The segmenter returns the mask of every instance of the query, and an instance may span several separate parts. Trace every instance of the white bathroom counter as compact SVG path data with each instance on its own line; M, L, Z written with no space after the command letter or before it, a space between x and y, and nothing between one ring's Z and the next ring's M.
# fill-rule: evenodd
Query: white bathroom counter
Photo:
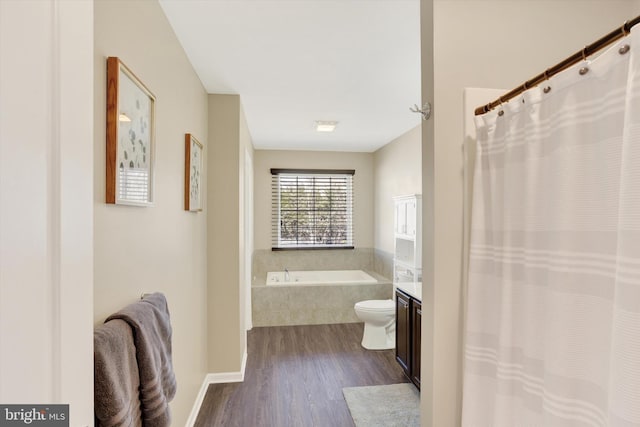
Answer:
M394 282L394 288L399 289L407 294L420 301L422 301L422 282Z

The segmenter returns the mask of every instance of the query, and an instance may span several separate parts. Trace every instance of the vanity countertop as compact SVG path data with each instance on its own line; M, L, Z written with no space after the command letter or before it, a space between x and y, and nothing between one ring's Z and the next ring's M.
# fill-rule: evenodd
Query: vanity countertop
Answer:
M394 282L394 288L397 288L420 301L422 301L422 282Z

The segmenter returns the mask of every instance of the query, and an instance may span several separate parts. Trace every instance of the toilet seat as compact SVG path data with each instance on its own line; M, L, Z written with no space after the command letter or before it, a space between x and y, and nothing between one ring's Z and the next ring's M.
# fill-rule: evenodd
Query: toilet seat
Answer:
M368 300L359 302L355 304L355 309L365 312L395 312L395 305L394 300L388 299L386 300Z

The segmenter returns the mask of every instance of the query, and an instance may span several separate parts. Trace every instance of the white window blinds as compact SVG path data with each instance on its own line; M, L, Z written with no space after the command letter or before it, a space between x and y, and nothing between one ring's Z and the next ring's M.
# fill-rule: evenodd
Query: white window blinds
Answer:
M150 187L150 177L149 170L145 168L124 167L120 167L120 170L118 186L118 196L119 200L123 200L140 203L147 203L151 200Z
M354 170L315 170L271 169L272 177L272 250L293 249L338 248L353 248L353 184Z

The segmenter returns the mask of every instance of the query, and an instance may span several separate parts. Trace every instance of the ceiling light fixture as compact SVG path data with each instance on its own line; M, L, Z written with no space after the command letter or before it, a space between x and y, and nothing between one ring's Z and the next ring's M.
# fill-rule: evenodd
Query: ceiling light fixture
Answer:
M319 132L332 132L334 131L336 127L338 122L336 121L316 121L316 131Z

